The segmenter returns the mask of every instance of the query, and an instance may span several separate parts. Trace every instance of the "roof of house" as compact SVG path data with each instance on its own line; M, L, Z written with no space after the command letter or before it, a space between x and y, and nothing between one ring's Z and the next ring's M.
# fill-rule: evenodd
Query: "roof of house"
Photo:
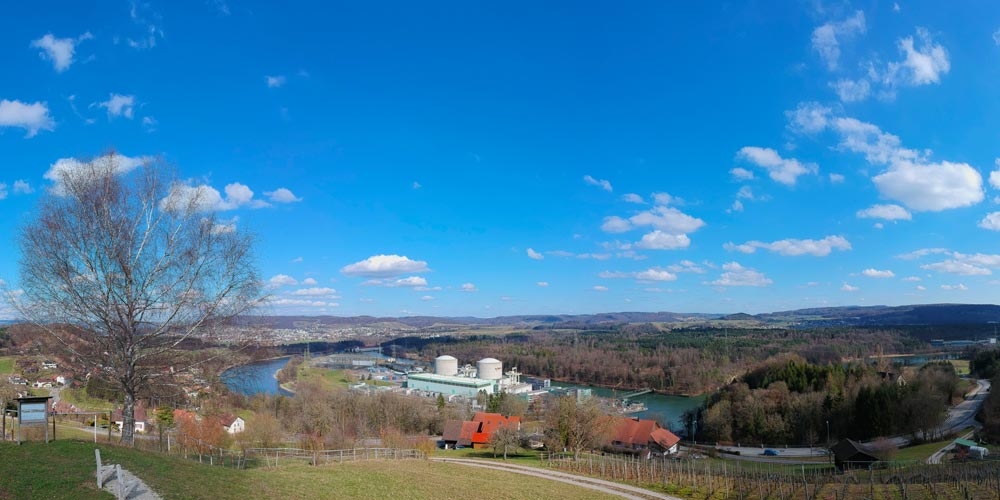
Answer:
M979 446L977 445L979 444L974 441L969 440L959 438L961 439L955 439L954 442L955 444L961 446L968 447Z
M226 413L219 416L219 420L222 425L226 427L231 427L239 417L230 413Z
M473 418L473 422L479 424L478 429L472 437L473 443L488 443L496 430L503 426L512 425L520 426L520 417L515 416L507 417L497 413L477 412Z
M680 438L669 430L662 428L656 428L651 434L649 438L663 448L668 450L680 442Z
M471 446L473 442L473 435L479 431L480 422L453 420L449 420L445 422L443 433L443 440L447 442L454 442L459 446Z
M652 434L654 430L659 429L659 425L654 420L643 420L636 418L621 418L616 422L612 439L612 443L631 447L636 446L647 446L651 439Z
M875 450L868 446L850 439L843 439L830 448L836 460L844 462L875 461L879 460L875 454Z

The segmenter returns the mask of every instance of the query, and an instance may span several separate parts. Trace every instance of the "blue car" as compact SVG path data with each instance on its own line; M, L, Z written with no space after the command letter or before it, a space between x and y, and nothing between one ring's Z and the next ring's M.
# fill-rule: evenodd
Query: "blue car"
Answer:
M763 451L763 455L768 456L777 456L779 455L779 451L774 449L766 449Z

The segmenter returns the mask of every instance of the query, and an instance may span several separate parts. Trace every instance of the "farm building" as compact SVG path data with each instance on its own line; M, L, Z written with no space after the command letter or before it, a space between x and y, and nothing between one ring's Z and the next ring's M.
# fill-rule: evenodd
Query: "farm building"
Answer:
M868 446L850 439L843 439L832 447L831 451L834 456L836 467L841 470L849 469L866 468L870 467L873 463L878 462L879 458L875 455L875 451Z
M520 418L515 416L507 417L497 413L477 412L471 421L450 420L445 423L443 437L444 444L446 448L466 447L471 446L478 449L488 447L494 433L498 429L505 426L515 426L520 429Z
M661 451L665 454L672 454L677 452L680 438L668 430L663 428L654 420L644 420L636 418L620 418L615 422L611 443L611 448L617 451L639 452L646 451Z

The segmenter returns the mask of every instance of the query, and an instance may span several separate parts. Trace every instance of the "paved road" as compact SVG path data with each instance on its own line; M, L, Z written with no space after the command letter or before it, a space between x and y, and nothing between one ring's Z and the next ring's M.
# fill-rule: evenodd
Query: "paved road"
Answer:
M485 468L532 476L570 484L624 498L635 500L647 500L651 499L666 500L681 500L680 498L628 485L560 471L500 462L469 459L441 458L431 458L431 460L458 464L475 467Z

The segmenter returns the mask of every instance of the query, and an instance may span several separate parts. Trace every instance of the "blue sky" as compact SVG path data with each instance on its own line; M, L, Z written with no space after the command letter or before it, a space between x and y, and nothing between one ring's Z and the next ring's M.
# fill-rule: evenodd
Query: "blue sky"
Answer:
M258 260L272 298L266 313L491 316L532 313L585 313L607 311L762 312L821 306L1000 301L1000 11L992 2L631 2L626 6L594 2L301 2L294 5L217 0L186 2L14 3L0 16L0 211L0 235L7 240L0 278L17 293L16 228L52 183L53 172L113 148L129 158L161 157L189 184L217 190L220 215L259 235Z

